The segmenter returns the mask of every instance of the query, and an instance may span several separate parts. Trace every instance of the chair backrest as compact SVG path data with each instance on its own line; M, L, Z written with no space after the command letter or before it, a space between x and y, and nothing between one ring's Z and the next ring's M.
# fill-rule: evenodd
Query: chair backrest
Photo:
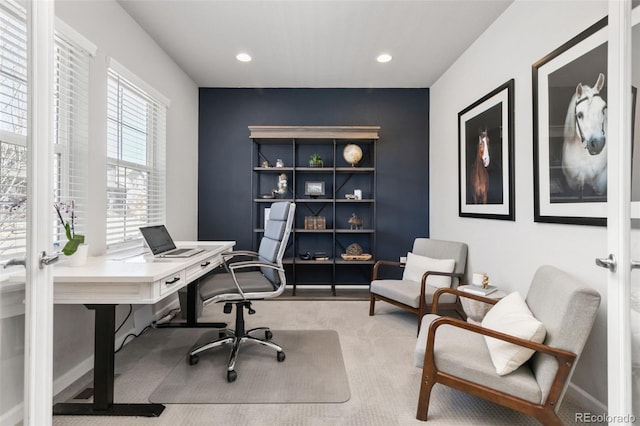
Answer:
M454 273L460 274L464 274L466 269L467 253L468 249L467 244L460 242L442 240L426 238L415 238L412 253L437 259L455 259ZM452 279L452 287L455 288L459 283L459 279Z
M547 335L543 344L574 353L579 357L582 351L593 326L601 298L599 293L593 289L586 287L581 281L567 273L553 266L541 266L534 275L526 298L526 302L533 315L545 325ZM544 401L549 392L557 370L557 363L554 357L536 352L531 360L531 366L543 394ZM560 399L556 405L559 406L569 381L567 380Z
M288 202L276 202L271 205L269 216L265 226L265 231L258 250L259 258L264 261L276 264L282 268L282 261L288 242L292 227L295 210L295 204ZM286 281L284 272L280 272L270 268L261 268L261 272L275 286L273 287L284 285Z

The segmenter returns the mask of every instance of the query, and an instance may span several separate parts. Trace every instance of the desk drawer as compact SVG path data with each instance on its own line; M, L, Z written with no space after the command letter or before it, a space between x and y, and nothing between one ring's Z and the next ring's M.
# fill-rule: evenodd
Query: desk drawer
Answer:
M184 286L187 282L185 278L185 271L183 270L171 275L164 278L160 281L160 294L161 296L174 291Z
M213 255L201 261L196 264L191 266L186 269L186 279L188 283L214 269L221 264L221 259L220 255Z

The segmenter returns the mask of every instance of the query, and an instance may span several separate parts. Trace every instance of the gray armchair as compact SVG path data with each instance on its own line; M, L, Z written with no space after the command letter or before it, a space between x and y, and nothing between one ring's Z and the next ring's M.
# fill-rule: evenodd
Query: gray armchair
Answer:
M247 309L249 314L255 313L251 301L277 297L285 291L286 279L282 261L287 245L292 227L296 204L288 202L276 202L271 205L270 213L259 248L258 252L246 251L233 251L222 255L227 273L212 274L199 282L199 290L204 306L214 303L224 303L224 313L231 313L234 305L236 309L235 330L229 329L221 330L218 339L193 348L189 354L188 360L190 365L198 364L200 353L230 343L232 347L227 369L227 380L232 383L237 377L235 365L240 345L246 342L254 342L276 350L278 362L284 361L285 355L283 348L271 341L272 333L268 327L261 327L245 330L244 309ZM255 337L256 332L263 332L264 338ZM237 261L238 257L252 259Z
M576 278L552 266L541 266L535 274L524 302L535 320L542 323L547 336L539 343L489 328L455 319L436 315L439 296L449 293L495 305L498 301L452 289L443 289L436 292L432 314L424 316L415 349L415 365L423 368L417 413L417 419L427 420L431 392L434 385L439 383L496 403L534 417L544 425L562 425L557 413L579 357L591 331L600 302L600 295L594 290L586 287ZM508 350L530 349L533 354L524 364L512 365L512 372L504 371L500 372L495 364L496 352L488 346L489 340L504 349L504 342L513 343ZM498 340L487 339L485 335Z
M398 261L380 260L374 265L372 281L370 285L370 304L369 315L373 317L375 310L375 304L377 300L387 302L418 315L418 330L419 332L422 317L429 312L435 291L439 288L429 285L431 277L450 277L450 288L456 288L465 272L468 249L466 243L425 238L416 238L411 253L417 255L439 260L452 259L454 263L452 272L444 272L433 270L425 270L421 276L414 279L408 279L407 274L403 273L403 279L379 279L381 267L407 267ZM451 294L442 295L441 308L450 309L460 312L456 296Z

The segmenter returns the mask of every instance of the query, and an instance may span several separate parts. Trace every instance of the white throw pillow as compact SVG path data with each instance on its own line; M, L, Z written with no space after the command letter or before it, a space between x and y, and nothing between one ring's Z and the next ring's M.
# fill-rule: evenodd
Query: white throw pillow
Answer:
M534 317L519 292L513 292L496 303L487 313L481 323L483 327L542 344L547 334L544 325ZM524 363L533 355L535 351L524 347L497 339L485 336L485 340L493 363L499 376L511 373Z
M407 258L403 275L403 279L420 283L425 272L430 271L445 272L452 273L455 266L455 259L434 259L429 257L417 255L409 252ZM445 276L429 275L427 279L426 283L431 286L439 288L450 287L451 283L451 277Z

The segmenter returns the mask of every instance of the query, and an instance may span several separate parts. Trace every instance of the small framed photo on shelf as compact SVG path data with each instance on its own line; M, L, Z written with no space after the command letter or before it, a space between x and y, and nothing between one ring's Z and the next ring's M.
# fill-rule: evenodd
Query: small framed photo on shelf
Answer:
M323 182L305 182L305 195L313 197L322 196L326 195L325 194L325 183Z

